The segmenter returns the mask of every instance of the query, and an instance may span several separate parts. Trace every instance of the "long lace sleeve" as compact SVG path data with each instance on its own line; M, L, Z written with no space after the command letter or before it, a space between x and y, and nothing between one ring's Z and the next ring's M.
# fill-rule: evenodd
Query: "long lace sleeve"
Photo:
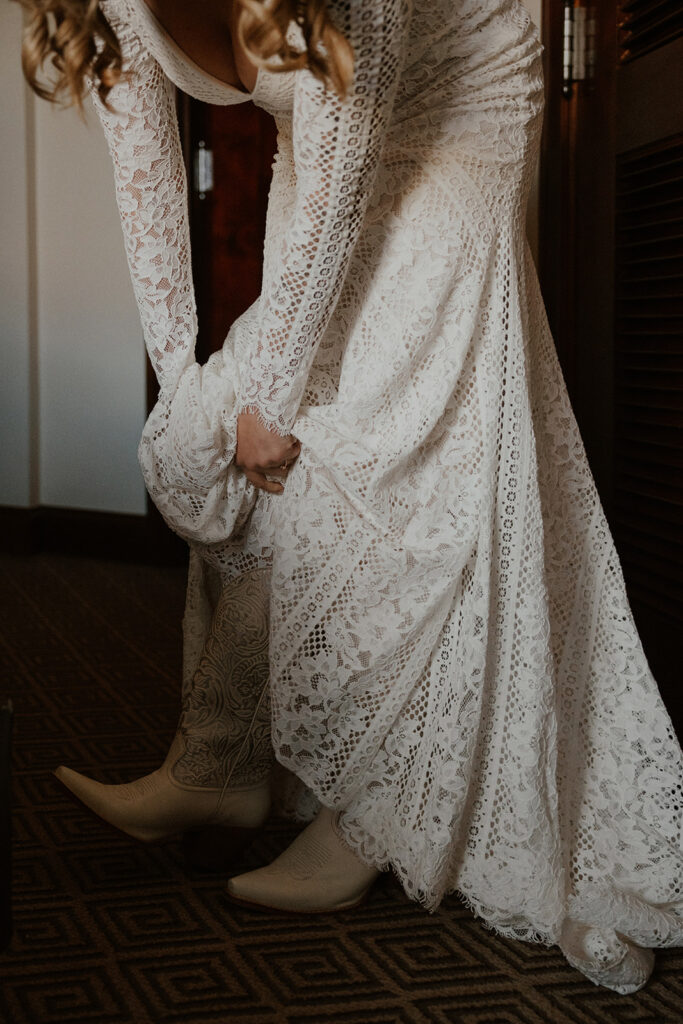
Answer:
M103 0L102 9L117 34L124 54L125 77L109 92L109 110L94 93L94 103L104 129L114 165L117 198L131 275L140 313L146 345L160 384L158 399L145 424L137 453L147 489L168 525L187 541L202 544L223 543L247 517L255 499L254 487L235 467L236 425L234 380L238 374L229 344L223 352L214 353L205 366L199 366L194 357L197 322L191 271L186 179L180 145L173 85L134 29L135 10L127 0Z
M403 46L410 10L410 0L352 0L331 5L337 24L353 47L355 61L354 82L346 99L342 101L332 90L327 90L307 71L297 73L293 117L293 144L297 183L294 215L283 242L277 273L263 283L257 336L240 382L238 408L256 412L268 427L284 435L291 431L315 352L336 304L371 193L401 67Z
M190 258L186 179L177 123L174 86L126 20L125 4L104 0L101 9L116 31L124 56L125 77L109 92L109 110L91 88L94 105L103 127L114 165L116 194L123 230L127 256L149 356L162 388L172 386L182 371L193 359L197 326Z

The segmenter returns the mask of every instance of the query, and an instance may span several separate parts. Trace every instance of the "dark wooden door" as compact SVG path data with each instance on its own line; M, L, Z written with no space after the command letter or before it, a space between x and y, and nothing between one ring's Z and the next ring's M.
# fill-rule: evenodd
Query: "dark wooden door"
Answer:
M180 120L190 188L190 215L193 268L199 323L197 357L201 363L222 345L231 323L260 295L263 244L268 193L276 141L275 120L250 102L229 106L211 106L183 96ZM209 189L201 188L208 183L200 181L199 157L211 168L213 180Z
M679 0L603 0L593 8L581 0L588 22L594 21L594 61L589 60L586 79L574 84L568 97L562 93L563 4L556 0L545 0L547 111L542 174L541 280L572 400L623 567L629 599L650 664L679 732L683 735L683 694L680 683L679 636L683 627L683 2Z

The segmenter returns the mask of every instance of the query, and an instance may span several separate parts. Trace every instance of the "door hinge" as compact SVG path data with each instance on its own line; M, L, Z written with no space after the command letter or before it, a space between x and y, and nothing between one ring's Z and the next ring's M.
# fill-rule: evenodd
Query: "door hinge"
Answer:
M577 4L572 0L564 0L563 43L563 62L562 91L566 98L572 98L574 83L578 81L590 81L594 78L596 49L595 45L596 23L595 7L591 4L585 6Z
M193 187L200 200L205 199L207 193L213 190L214 185L213 164L213 153L211 149L207 148L204 140L200 140L197 145L194 156L194 178Z

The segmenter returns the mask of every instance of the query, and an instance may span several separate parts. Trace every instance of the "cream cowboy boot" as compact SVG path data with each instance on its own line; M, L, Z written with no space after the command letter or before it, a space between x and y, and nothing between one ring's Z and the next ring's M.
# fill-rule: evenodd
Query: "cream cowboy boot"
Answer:
M230 830L232 839L244 838L263 823L270 808L270 779L273 757L270 735L270 709L268 667L268 596L264 569L244 575L222 591L202 654L184 701L178 729L162 767L133 782L117 785L102 784L61 765L54 773L87 807L111 824L139 840L151 842L209 827ZM190 856L197 852L194 841L185 847Z
M359 860L345 842L336 826L336 813L324 806L314 820L275 861L265 867L233 877L228 881L227 894L230 899L243 905L307 914L322 913L350 909L362 902L380 872Z

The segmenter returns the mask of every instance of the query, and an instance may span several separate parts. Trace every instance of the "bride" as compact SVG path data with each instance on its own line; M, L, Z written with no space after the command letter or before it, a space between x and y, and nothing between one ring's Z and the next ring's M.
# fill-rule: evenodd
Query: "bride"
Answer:
M149 353L161 387L138 450L147 486L168 524L190 543L182 715L163 767L126 786L103 785L63 766L57 776L93 810L130 835L149 841L211 825L236 832L263 824L272 798L308 825L276 862L228 881L229 895L242 903L307 912L352 908L364 897L380 870L393 869L409 895L431 909L453 891L500 935L554 945L595 983L625 994L644 985L653 968L652 947L683 944L683 757L629 609L621 569L562 377L524 233L524 213L542 118L541 43L519 0L201 0L23 0L29 12L23 68L36 91L76 101L88 86L112 152L125 243ZM279 142L268 206L262 293L204 367L194 361L196 322L189 257L186 187L175 113L174 85L212 104L253 101L276 117ZM37 80L46 61L55 69L52 81Z

